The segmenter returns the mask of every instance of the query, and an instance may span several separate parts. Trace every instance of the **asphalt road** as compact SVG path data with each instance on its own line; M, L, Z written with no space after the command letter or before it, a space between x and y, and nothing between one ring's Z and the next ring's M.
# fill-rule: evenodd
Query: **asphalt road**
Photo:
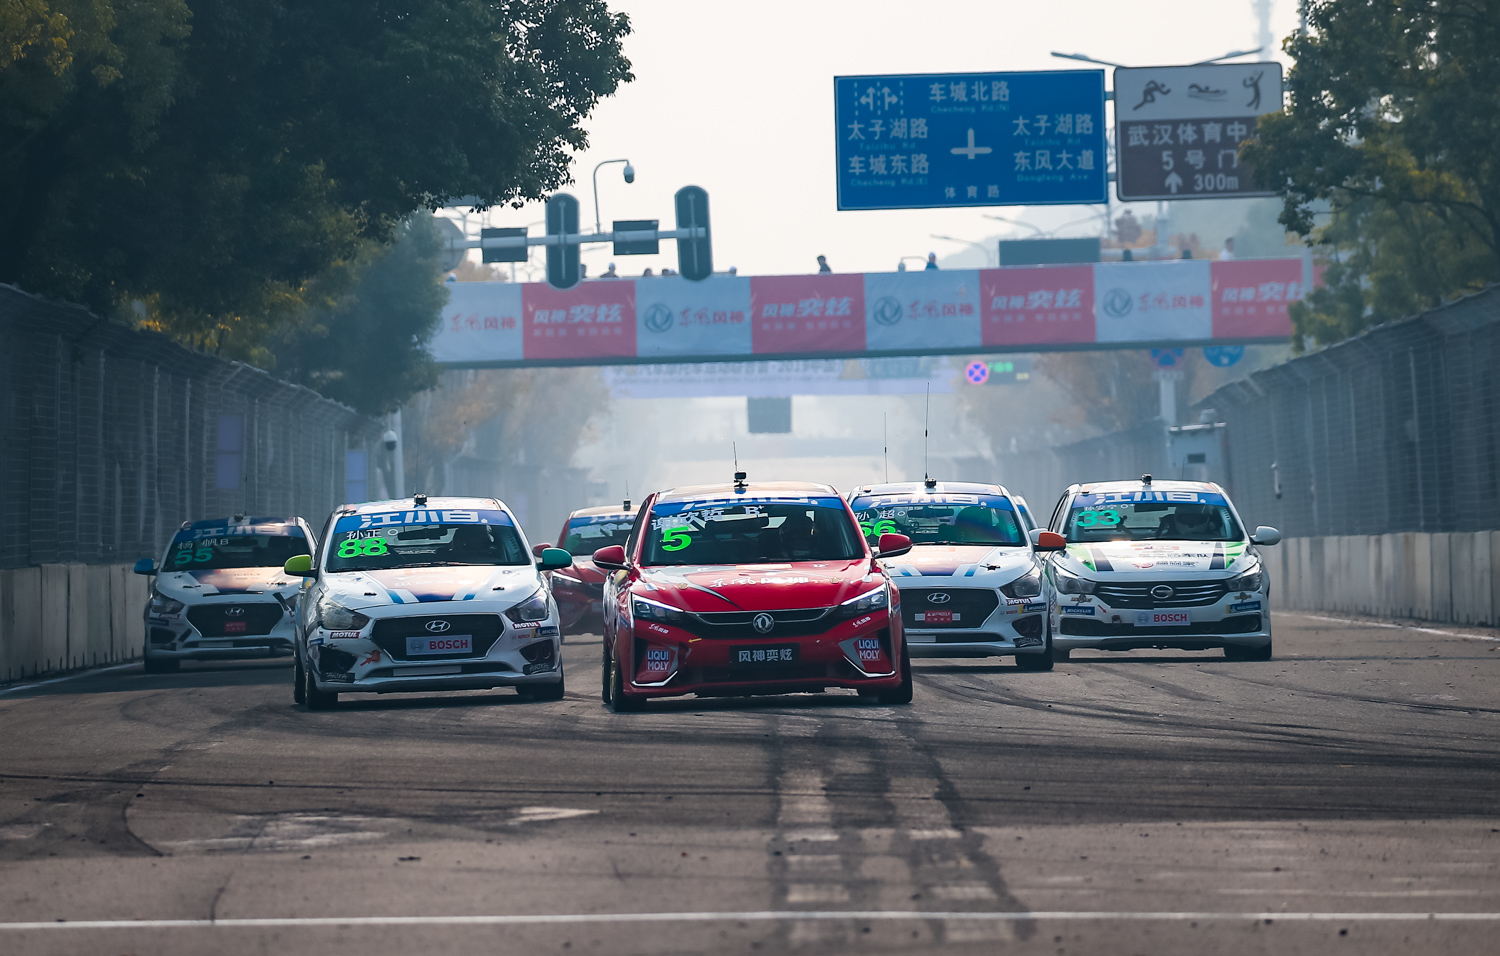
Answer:
M511 692L348 698L332 713L294 707L287 660L187 665L179 675L145 675L135 666L0 695L0 953L288 953L916 953L1463 953L1500 952L1500 642L1492 637L1277 615L1277 660L1231 664L1214 653L1079 654L1049 674L1022 673L1008 663L918 661L915 704L881 708L848 695L664 702L639 715L611 715L598 704L598 639L572 638L565 649L571 693L559 703L527 703Z

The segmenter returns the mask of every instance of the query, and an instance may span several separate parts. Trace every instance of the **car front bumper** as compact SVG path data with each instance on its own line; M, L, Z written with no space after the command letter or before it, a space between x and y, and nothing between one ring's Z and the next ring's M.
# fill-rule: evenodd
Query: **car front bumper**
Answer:
M1233 646L1246 647L1265 647L1272 641L1268 596L1261 594L1244 598L1236 597L1214 605L1171 609L1187 613L1191 619L1185 624L1169 626L1142 626L1137 623L1138 609L1113 609L1096 600L1080 601L1059 599L1053 606L1053 646L1059 649L1086 649L1125 650L1150 648L1196 650Z

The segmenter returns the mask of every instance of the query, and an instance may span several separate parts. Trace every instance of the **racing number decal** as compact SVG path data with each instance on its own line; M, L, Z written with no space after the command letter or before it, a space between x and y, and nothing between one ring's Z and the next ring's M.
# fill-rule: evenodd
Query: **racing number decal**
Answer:
M1111 510L1102 511L1082 511L1077 518L1078 527L1089 528L1098 526L1111 527L1118 525L1121 520L1119 513Z
M860 522L860 526L863 532L867 537L872 536L877 536L888 533L897 533L897 527L894 521L890 519L883 519L873 522Z
M692 539L690 535L690 529L686 527L669 528L662 532L661 545L663 550L671 552L683 550L692 544Z
M388 547L386 541L383 537L372 537L361 540L357 539L347 539L340 544L336 553L339 558L350 558L363 555L368 556L376 556L388 554Z
M190 563L203 563L212 560L213 553L211 548L199 548L195 551L188 549L179 550L173 558L174 565L184 565Z

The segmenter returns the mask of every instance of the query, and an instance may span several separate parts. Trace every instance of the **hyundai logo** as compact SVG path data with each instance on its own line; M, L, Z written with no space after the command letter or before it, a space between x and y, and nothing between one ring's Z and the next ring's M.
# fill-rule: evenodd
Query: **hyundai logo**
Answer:
M238 606L232 606L224 609L223 613L225 617L239 618L245 616L246 612L245 608Z
M948 603L951 599L951 595L946 592L932 592L927 595L928 603L939 604L943 604Z
M425 623L425 629L432 633L441 633L449 630L451 626L450 622L443 620L433 620Z
M775 625L775 620L771 614L762 612L756 615L752 621L752 626L757 633L764 634L771 632Z
M1172 597L1175 592L1173 588L1167 585L1159 585L1152 588L1150 592L1151 596L1158 600L1166 600Z

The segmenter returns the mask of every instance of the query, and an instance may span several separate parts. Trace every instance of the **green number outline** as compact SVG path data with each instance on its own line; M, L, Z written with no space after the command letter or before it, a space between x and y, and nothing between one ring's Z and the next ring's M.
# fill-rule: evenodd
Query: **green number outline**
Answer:
M685 549L693 543L691 536L691 529L681 526L663 530L661 538L661 546L664 551L673 552Z

